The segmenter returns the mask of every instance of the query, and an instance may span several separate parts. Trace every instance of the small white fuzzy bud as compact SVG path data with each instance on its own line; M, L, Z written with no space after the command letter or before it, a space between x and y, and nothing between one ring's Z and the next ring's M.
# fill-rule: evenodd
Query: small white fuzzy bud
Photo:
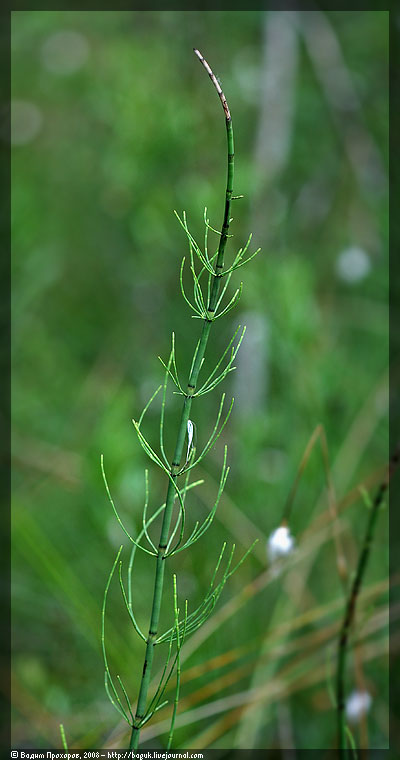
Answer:
M363 716L367 714L372 704L372 698L368 691L362 691L354 690L346 700L346 715L349 722L357 723L361 720Z
M194 427L193 422L189 419L188 418L187 424L187 428L188 446L187 451L186 462L188 462L192 447L193 437Z
M270 562L273 563L275 560L292 552L294 548L295 542L293 537L290 533L289 529L286 525L281 525L274 531L270 535L267 542L267 551Z

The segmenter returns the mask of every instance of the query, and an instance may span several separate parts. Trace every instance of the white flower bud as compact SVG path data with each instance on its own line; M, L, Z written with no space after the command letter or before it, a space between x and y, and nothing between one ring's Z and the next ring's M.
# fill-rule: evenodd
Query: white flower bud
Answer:
M188 447L187 449L186 464L188 461L191 453L193 441L193 437L194 427L193 422L189 419L188 418L187 425L187 429Z
M370 709L372 702L372 698L368 691L362 691L354 690L346 700L346 715L349 722L357 723Z
M267 542L267 551L270 562L273 563L275 560L292 552L294 548L295 542L293 537L290 533L289 528L285 525L281 525L274 531L270 535Z

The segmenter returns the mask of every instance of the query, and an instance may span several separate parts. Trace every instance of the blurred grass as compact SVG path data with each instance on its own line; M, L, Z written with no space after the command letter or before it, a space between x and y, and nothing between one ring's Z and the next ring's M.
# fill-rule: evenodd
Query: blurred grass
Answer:
M69 741L83 747L111 742L117 718L104 693L100 648L100 610L104 585L118 545L125 540L110 511L100 474L100 453L104 453L110 485L127 525L138 528L144 494L144 462L131 422L161 379L157 355L167 356L172 328L177 334L178 365L186 372L194 340L187 310L178 293L178 273L186 241L172 211L186 209L192 230L201 238L203 208L207 204L212 225L220 223L225 175L223 124L217 99L191 51L197 45L221 78L233 115L237 156L235 190L246 197L235 205L233 252L253 229L253 245L264 252L243 273L244 291L238 312L217 330L209 365L238 323L247 323L250 346L229 386L237 401L226 435L232 469L217 523L207 538L207 562L202 543L176 559L182 595L199 601L208 583L211 565L224 539L239 541L241 552L253 535L266 536L276 527L306 444L317 424L325 426L338 502L359 483L377 483L377 471L387 457L388 131L388 13L383 11L307 13L246 11L16 11L12 23L13 149L12 153L13 403L13 548L14 746L59 746L58 723L63 720ZM298 596L288 581L267 585L196 650L185 667L195 667L238 647L256 647L282 622L341 599L331 533L319 552L305 554L300 576L305 581ZM307 686L315 664L304 655L305 682L293 691L289 679L280 676L279 704L288 706L297 747L332 747L335 725L323 678ZM363 667L376 703L367 725L371 747L388 745L388 689L387 626L383 621ZM128 674L132 699L142 665L142 646L131 632L115 585L107 625L110 655L117 673ZM297 538L327 509L322 457L316 447L302 476L290 528ZM176 741L190 748L201 729L213 746L238 746L239 735L227 712L226 724L181 725ZM342 514L341 525L347 559L352 569L366 517L361 498ZM382 514L367 576L370 589L388 576L387 516ZM266 569L266 558L261 541L254 555L229 582L220 607ZM250 740L257 746L280 746L282 715L273 706ZM153 572L146 560L138 560L136 605L139 624L147 620ZM247 690L265 666L256 658L239 684L219 685L215 699ZM215 416L216 397L199 400L198 436L203 441ZM165 483L152 469L150 485L153 507L163 502ZM219 445L205 463L205 474L216 480L223 449ZM210 482L192 498L193 512L206 514ZM279 675L291 653L285 648L266 662ZM171 395L167 426L173 439L178 401ZM386 603L378 596L371 601L365 626ZM361 249L361 275L355 278L350 249ZM318 636L330 622L313 622L309 633ZM149 414L148 429L156 436L156 409ZM185 681L181 698L190 702L191 688ZM316 715L310 735L309 711ZM196 688L208 683L207 672Z

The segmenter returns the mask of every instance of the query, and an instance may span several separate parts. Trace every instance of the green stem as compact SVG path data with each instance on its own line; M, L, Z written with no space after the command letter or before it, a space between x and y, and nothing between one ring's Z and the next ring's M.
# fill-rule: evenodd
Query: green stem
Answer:
M217 91L224 109L227 134L228 161L227 168L227 179L224 214L214 272L214 278L208 304L208 315L203 324L199 343L195 351L192 370L189 377L186 396L183 405L171 470L171 478L175 480L179 471L193 396L196 388L202 363L205 353L218 297L223 268L225 247L227 242L230 220L230 210L233 187L234 165L234 147L232 121L225 97L219 84L207 63L198 50L194 51L206 69ZM176 490L170 478L167 492L166 503L158 548L150 626L146 643L146 650L136 712L131 734L129 749L138 749L141 723L145 714L156 640L160 615L164 581L165 555L169 534Z
M350 591L340 632L338 646L338 657L336 687L337 726L338 740L338 745L344 757L346 757L347 749L345 707L345 671L348 648L348 641L350 629L354 616L356 604L359 594L365 571L370 551L379 509L388 486L390 478L399 461L399 448L397 448L390 461L386 477L379 487L371 507L364 539L353 583Z

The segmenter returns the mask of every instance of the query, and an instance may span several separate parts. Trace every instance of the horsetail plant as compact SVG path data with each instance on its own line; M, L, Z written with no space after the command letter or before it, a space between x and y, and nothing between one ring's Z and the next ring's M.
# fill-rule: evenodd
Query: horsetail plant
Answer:
M362 710L367 711L370 705L370 695L366 692L353 692L352 696L357 695L356 711L349 701L345 702L345 675L350 631L354 618L356 606L366 569L380 509L394 471L398 467L400 458L400 444L397 444L395 451L391 457L383 480L380 485L372 502L367 498L369 513L367 524L355 574L348 593L345 609L338 640L336 679L336 708L338 747L343 757L347 757L348 743L355 754L355 744L351 732L346 723L346 717L351 717L351 712L361 714Z
M260 249L246 257L251 241L251 235L227 268L223 263L231 219L231 202L243 196L233 196L234 148L232 120L227 101L218 80L199 51L195 49L195 53L207 72L217 92L224 111L227 139L227 177L223 220L220 232L211 226L206 208L204 214L204 247L198 244L189 229L185 212L180 216L175 212L188 240L190 268L193 284L193 297L189 298L182 283L186 257L181 261L180 286L183 298L193 312L192 317L202 320L200 336L195 347L187 383L182 382L177 369L174 332L168 361L164 362L159 356L165 371L164 380L149 400L138 419L133 421L139 442L151 461L163 471L168 482L165 502L149 517L149 472L145 470L145 499L141 532L134 538L122 523L109 489L102 456L101 467L107 495L120 526L132 544L125 585L122 573L121 546L114 561L105 589L102 611L102 647L105 670L105 688L110 701L131 728L129 749L137 749L141 729L166 702L163 697L172 675L176 672L176 686L167 748L171 748L180 689L180 652L186 636L198 629L211 614L228 579L240 566L255 544L233 566L234 544L230 552L224 570L220 571L227 544L222 546L205 598L191 613L186 600L182 610L179 605L177 577L173 575L173 626L160 634L159 626L164 587L165 564L167 559L191 546L202 537L211 525L228 477L227 450L225 445L219 485L214 505L202 523L196 522L189 536L185 538L186 499L189 492L204 481L190 481L191 472L213 447L220 436L231 414L234 399L224 413L225 393L221 396L215 423L209 438L197 455L195 441L195 426L190 417L193 400L212 391L235 369L234 362L246 329L239 325L214 368L205 380L199 381L213 322L225 315L238 303L242 290L242 284L227 302L223 303L233 272L251 260ZM144 662L135 713L121 676L113 680L108 662L105 643L105 617L108 592L114 574L117 568L123 600L133 627L145 644ZM147 636L140 629L133 611L132 571L137 548L155 558L154 592ZM175 387L175 393L184 397L172 461L168 459L164 444L164 427L167 387L169 379ZM159 392L162 391L158 451L148 441L142 429L146 412ZM167 650L163 670L155 693L149 698L149 691L155 647L165 643ZM163 519L158 543L151 537L150 528L160 514ZM209 230L220 236L216 252L209 252ZM173 518L175 503L178 507L177 516ZM183 484L178 486L178 478L183 477ZM223 577L217 580L219 570Z

